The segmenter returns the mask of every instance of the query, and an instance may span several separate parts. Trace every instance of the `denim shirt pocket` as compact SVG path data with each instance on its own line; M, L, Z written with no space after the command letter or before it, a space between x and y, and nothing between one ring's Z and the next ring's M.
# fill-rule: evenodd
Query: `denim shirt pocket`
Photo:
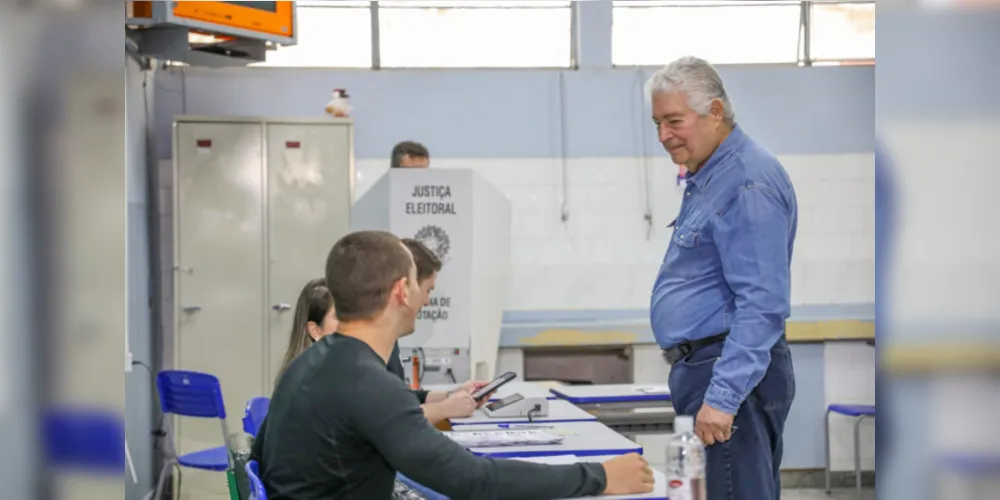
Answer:
M705 238L704 232L705 228L705 221L686 223L676 226L672 236L670 248L661 268L666 275L683 278L692 278L701 276L711 271L706 258L706 254L711 251L711 244Z

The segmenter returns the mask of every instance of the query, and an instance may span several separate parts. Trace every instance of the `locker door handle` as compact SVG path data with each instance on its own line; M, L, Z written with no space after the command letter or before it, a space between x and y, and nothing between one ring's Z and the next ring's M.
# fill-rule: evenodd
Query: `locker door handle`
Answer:
M184 313L191 314L198 312L202 310L202 306L187 306L182 309Z
M286 311L291 309L291 305L289 304L284 303L280 303L272 306L272 309L276 311L281 312Z

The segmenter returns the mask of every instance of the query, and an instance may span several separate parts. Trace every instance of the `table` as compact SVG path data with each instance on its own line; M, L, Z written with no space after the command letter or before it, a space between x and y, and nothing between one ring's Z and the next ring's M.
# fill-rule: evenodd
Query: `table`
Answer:
M495 424L462 426L455 431L473 431L494 430L503 428L516 429L527 429L536 428L564 438L562 443L549 445L511 446L476 448L469 450L476 455L497 458L541 457L559 455L572 455L577 457L622 455L628 453L643 453L642 446L630 440L599 422L564 422L551 424Z
M601 422L626 435L672 432L672 424L675 414L667 385L635 384L603 384L601 385L581 385L560 387L551 389L552 393L561 398L596 416Z
M645 494L627 495L605 496L582 497L583 500L662 500L667 497L667 481L665 475L661 472L654 469L654 488L652 492ZM445 496L431 490L400 474L399 473L398 479L409 487L418 492L428 500L449 500ZM594 456L592 457L580 457L579 461L597 462L601 463L614 457L612 456ZM544 460L532 459L528 458L529 461L540 461L544 462Z
M532 382L512 381L499 388L495 394L490 398L492 402L513 394L520 394L526 398L531 398L536 397L554 400L558 399L554 394L550 393L549 389L541 385ZM430 384L423 387L424 390L451 390L457 386L453 384Z
M596 385L572 385L549 389L556 396L579 406L584 405L599 405L622 404L631 408L641 406L662 406L668 404L671 400L669 390L666 385L635 384L600 384Z
M575 422L584 421L596 421L597 417L566 401L558 400L548 401L548 417L533 417L532 421L537 423ZM480 424L506 424L529 423L527 417L502 417L492 418L486 415L483 409L478 409L471 417L454 419L450 420L452 427Z

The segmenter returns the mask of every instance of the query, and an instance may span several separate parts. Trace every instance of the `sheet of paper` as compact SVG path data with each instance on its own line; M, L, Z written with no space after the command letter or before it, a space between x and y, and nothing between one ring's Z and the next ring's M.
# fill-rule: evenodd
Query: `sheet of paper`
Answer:
M646 394L669 394L669 389L665 386L647 386L643 387L638 387L634 389L637 391Z
M544 445L561 443L564 438L541 430L523 430L511 429L509 430L469 431L458 431L446 432L445 435L466 448L487 447L512 446Z
M530 462L551 465L565 465L578 463L578 457L571 455L558 455L554 456L530 457L516 457L512 459Z
M675 414L675 410L673 407L665 406L663 407L645 407L633 408L630 410L634 413L650 414L651 413L658 413Z

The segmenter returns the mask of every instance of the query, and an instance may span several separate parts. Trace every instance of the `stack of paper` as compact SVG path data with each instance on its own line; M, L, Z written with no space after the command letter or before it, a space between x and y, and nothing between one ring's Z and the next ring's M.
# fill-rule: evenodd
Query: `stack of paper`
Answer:
M557 444L563 442L563 437L553 435L541 430L521 430L509 429L507 430L470 431L461 431L445 432L447 436L466 448L491 447L514 446L545 445Z
M644 387L639 387L634 390L646 394L669 394L669 388L666 386L648 386Z
M557 455L555 456L527 457L515 457L511 459L550 465L565 465L578 463L579 461L578 457L573 455Z

